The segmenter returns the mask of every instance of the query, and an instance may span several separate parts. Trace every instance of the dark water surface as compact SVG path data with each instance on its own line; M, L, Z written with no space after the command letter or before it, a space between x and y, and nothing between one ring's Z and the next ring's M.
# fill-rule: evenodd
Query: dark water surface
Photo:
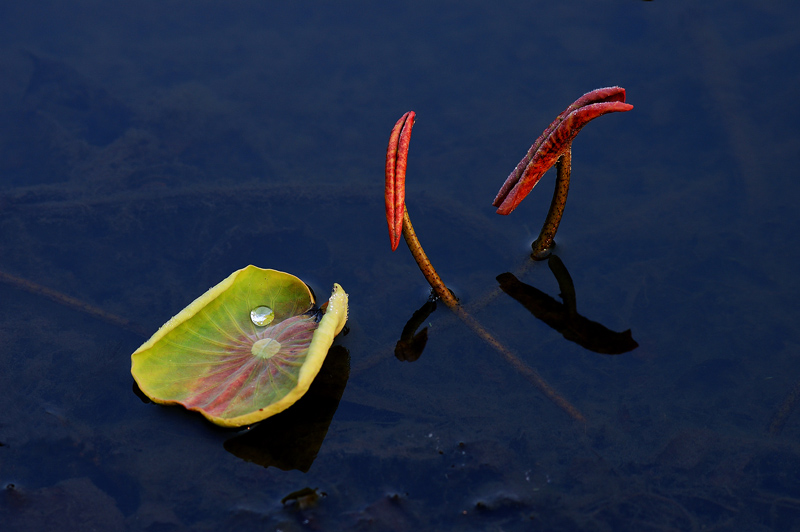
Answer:
M800 530L800 416L793 401L800 395L799 160L800 9L795 2L575 1L569 2L296 3L288 7L262 2L25 2L0 7L0 402L0 516L4 530L590 530ZM349 334L340 338L314 390L321 402L306 402L244 435L220 429L179 408L144 404L132 390L129 355L164 322L212 285L248 263L295 273L325 298L336 281L350 294ZM558 283L546 264L525 262L552 195L553 171L510 217L497 217L490 203L508 173L551 120L582 93L608 84L624 86L634 110L604 117L586 127L573 144L573 181L556 251L573 282L579 315L615 332L630 330L639 347L616 357L597 353L563 336L498 289L499 274L510 272L562 309ZM405 323L426 300L428 288L404 244L391 254L383 211L383 162L390 128L409 109L417 112L409 164L407 204L417 232L440 273L478 320L581 411L588 421L576 423L442 306L427 319L429 341L419 361L399 362L392 353ZM27 280L132 322L113 323L23 285Z

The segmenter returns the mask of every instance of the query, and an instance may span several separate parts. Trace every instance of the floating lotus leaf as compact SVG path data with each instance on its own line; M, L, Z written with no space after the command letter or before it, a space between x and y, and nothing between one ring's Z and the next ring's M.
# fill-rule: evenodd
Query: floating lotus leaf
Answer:
M201 296L172 318L132 355L132 374L142 392L155 402L165 404L178 404L201 413L213 423L224 426L240 426L254 423L287 409L304 394L317 374L335 337L342 330L347 318L348 296L337 283L321 320L310 289L297 277L278 271L261 269L251 265L235 272Z

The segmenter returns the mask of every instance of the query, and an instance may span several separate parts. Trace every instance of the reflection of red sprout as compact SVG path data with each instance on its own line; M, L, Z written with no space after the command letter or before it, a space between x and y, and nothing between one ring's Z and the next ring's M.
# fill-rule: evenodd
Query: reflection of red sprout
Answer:
M609 87L591 91L577 100L558 116L535 142L504 183L493 202L498 214L506 215L512 212L529 193L548 169L557 163L558 173L555 192L545 223L539 236L532 246L534 259L542 258L547 255L550 249L563 212L569 186L571 159L571 143L582 127L595 118L607 113L628 111L634 107L625 102L625 90L620 87Z
M457 299L440 278L421 246L411 223L405 204L405 178L410 137L415 117L415 112L408 112L397 122L391 132L386 158L385 205L392 249L396 251L401 232L420 269L436 295L459 318L494 349L518 371L524 375L546 396L575 420L585 421L584 416L567 400L555 391L536 371L525 364L514 354L500 342L460 305Z

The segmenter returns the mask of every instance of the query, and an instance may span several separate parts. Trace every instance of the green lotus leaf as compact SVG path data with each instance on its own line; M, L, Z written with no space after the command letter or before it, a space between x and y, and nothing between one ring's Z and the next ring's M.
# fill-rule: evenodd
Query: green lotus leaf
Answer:
M299 278L283 272L261 269L251 265L235 272L201 296L162 326L153 336L133 353L131 373L142 392L155 402L163 404L177 404L199 412L215 424L226 426L241 426L255 423L284 410L294 403L305 393L319 371L335 336L342 330L347 319L348 296L337 283L320 320L311 291Z

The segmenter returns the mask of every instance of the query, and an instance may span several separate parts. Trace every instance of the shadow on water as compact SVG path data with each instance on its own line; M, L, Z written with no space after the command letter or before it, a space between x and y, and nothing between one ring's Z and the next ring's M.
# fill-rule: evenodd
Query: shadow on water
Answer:
M349 354L343 346L333 346L330 351L318 375L307 392L297 403L287 410L262 422L244 434L227 440L224 445L226 450L242 459L267 467L276 467L283 470L296 469L303 472L308 471L317 455L333 418L346 385L349 371Z
M639 346L633 339L630 329L620 333L611 330L578 314L577 310L575 289L570 276L562 261L554 254L548 257L548 265L558 281L560 293L563 303L559 303L551 297L532 286L523 283L510 273L500 274L497 279L503 291L521 304L535 316L563 335L565 339L572 341L591 351L602 354L615 355L628 352Z

